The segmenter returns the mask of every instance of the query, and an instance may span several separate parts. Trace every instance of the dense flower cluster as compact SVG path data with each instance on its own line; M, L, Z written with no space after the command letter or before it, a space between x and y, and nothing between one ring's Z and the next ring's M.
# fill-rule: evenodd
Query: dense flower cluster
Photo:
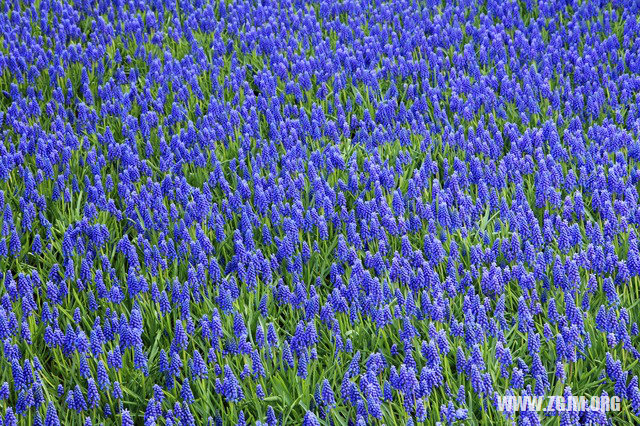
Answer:
M126 1L10 0L0 5L0 343L0 424L228 425L503 424L537 425L553 418L561 424L638 424L640 420L640 339L637 321L640 314L639 182L640 178L640 3L634 0L466 0L454 1L256 0ZM498 412L498 395L605 395L620 396L621 412Z

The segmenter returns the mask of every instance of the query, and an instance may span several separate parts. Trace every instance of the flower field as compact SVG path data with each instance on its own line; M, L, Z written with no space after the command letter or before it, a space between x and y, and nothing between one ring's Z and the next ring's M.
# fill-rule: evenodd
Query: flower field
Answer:
M640 425L640 243L640 3L634 0L599 1L591 0L376 0L178 0L8 0L0 4L0 425L432 425ZM618 396L620 410L500 411L497 399L506 396Z

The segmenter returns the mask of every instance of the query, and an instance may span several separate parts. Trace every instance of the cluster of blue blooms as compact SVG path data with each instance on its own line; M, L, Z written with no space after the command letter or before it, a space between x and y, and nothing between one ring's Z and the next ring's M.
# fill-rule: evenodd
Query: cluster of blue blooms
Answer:
M502 424L539 425L555 415L562 424L640 424L640 303L639 185L640 177L640 3L634 0L393 0L389 1L321 0L128 0L11 0L0 7L0 425L229 425ZM499 412L498 395L606 395L620 396L622 411Z

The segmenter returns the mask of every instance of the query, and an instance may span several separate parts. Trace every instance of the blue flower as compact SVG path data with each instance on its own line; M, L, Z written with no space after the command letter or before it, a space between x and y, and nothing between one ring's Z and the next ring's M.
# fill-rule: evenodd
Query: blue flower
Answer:
M309 411L307 411L303 419L302 424L304 426L319 426L320 424L319 420L317 418L313 412Z
M119 383L120 382L116 381L114 382L113 383L113 387L112 394L115 399L121 399L123 394Z
M192 404L195 400L188 380L186 379L182 382L182 386L180 394L182 399L188 404Z
M53 402L49 402L47 407L45 419L44 426L59 426L60 422L58 416L55 406Z
M92 409L93 408L94 408L99 404L100 400L100 395L97 387L93 378L89 378L88 381L87 392L89 403Z
M134 422L129 411L130 410L124 410L122 411L121 424L123 426L133 426Z

